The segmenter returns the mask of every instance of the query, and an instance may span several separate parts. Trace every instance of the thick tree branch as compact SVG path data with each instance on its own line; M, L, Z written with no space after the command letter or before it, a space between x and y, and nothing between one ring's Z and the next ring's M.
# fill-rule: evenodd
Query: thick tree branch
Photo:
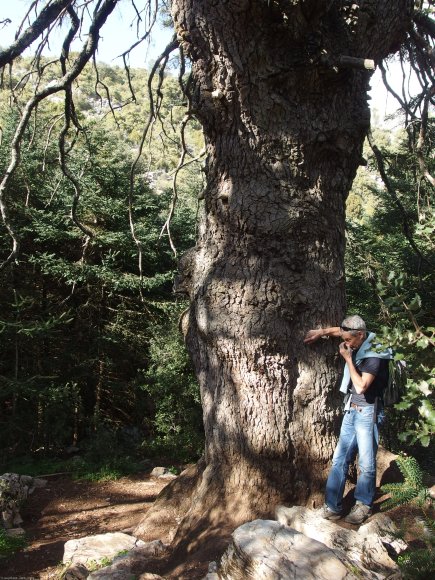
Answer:
M11 64L16 57L20 55L23 51L31 45L33 41L45 31L52 23L58 19L73 2L73 0L56 0L46 5L37 17L33 24L27 28L11 46L0 52L0 69L7 64Z

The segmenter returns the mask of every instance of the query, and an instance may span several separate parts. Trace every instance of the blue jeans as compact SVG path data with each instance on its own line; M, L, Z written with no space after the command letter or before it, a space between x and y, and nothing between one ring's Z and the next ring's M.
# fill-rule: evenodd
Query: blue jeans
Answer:
M374 406L367 406L359 410L352 408L345 413L342 424L338 443L334 453L331 468L326 485L325 500L328 507L335 512L340 512L342 508L342 502L346 479L349 467L358 452L358 460L359 474L354 494L355 500L359 501L366 505L371 507L374 499L376 487L376 455L379 441L378 426L382 421L383 413L378 413L377 423L373 421Z

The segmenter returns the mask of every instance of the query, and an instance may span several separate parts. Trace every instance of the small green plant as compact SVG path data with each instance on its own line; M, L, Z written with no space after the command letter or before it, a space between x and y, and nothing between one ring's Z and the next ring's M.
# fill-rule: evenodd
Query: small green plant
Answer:
M398 562L405 580L426 580L431 577L435 568L435 550L426 548L409 552L399 556Z
M92 560L86 563L86 568L87 568L89 572L93 572L105 567L111 565L113 560L111 558L107 557L102 557L102 558L97 561L98 560Z
M66 562L60 562L57 566L57 578L60 580L64 580L65 578L66 572L68 568L71 564L71 560Z
M401 472L404 478L404 482L396 483L386 484L381 487L382 492L390 494L390 498L384 502L381 509L387 510L412 501L421 507L427 503L432 503L429 494L429 490L424 486L423 479L423 472L415 458L406 456L399 456L396 461Z
M115 481L121 478L123 474L118 470L108 465L104 466L87 466L83 471L79 471L74 474L73 478L77 480L95 482L102 482Z
M0 558L4 558L9 556L26 546L27 542L24 536L12 536L7 533L5 529L0 529Z
M390 494L390 498L381 507L385 510L405 504L413 503L420 507L422 515L417 521L423 531L420 538L427 546L416 550L410 550L399 556L398 560L404 579L409 580L424 580L430 577L435 567L435 523L432 498L424 484L424 474L415 458L411 457L401 456L396 461L404 478L404 482L383 485L380 490Z
M105 462L94 462L90 461L85 458L76 461L72 474L74 479L98 482L113 481L130 474L139 472L143 467L136 461L129 457L120 458L115 456L114 458L107 458Z
M348 563L347 562L346 566L349 571L356 577L358 578L362 576L362 571L356 566L352 564Z

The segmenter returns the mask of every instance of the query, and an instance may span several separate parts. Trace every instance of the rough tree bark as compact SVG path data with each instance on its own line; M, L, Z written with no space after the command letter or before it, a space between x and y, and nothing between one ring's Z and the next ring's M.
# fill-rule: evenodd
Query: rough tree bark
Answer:
M205 468L195 489L191 509L181 531L199 524L214 529L222 520L235 524L252 517L269 515L278 502L302 503L320 491L333 449L337 424L337 384L339 369L335 345L326 341L311 349L303 346L303 334L311 327L338 324L345 311L343 256L345 244L345 202L361 157L362 146L369 124L367 97L370 74L363 59L378 60L398 48L408 23L410 4L407 0L334 1L172 0L172 13L179 42L192 63L191 109L204 125L208 155L207 180L197 245L181 259L177 290L188 294L191 306L183 324L187 346L194 362L201 389L206 439Z

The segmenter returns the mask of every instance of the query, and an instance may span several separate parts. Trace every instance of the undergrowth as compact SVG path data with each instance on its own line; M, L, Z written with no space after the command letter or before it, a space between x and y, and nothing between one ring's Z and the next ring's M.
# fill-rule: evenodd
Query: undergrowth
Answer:
M24 536L11 536L7 534L6 530L0 528L0 558L4 558L10 556L18 550L26 546L27 542Z
M404 482L383 485L380 491L390 494L390 498L381 506L384 511L406 504L414 504L419 507L421 516L415 519L421 531L420 539L427 546L417 549L409 549L397 558L404 580L425 580L431 577L435 568L435 534L434 503L429 490L425 485L425 474L414 457L400 456L396 461L404 479Z

